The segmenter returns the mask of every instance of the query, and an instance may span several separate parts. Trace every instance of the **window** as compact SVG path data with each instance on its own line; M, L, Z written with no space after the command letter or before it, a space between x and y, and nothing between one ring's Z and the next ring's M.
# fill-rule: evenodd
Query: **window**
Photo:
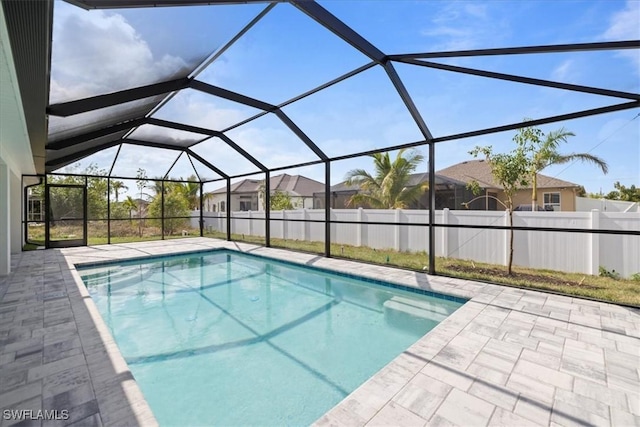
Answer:
M249 201L240 201L240 211L250 211L251 209L251 202Z
M36 221L40 222L44 221L43 201L39 199L28 199L28 216L27 221Z
M226 209L225 202L220 202L220 212L226 212Z
M497 198L498 194L494 192L488 192L488 196L486 199L486 209L494 211L498 209L497 201L498 199Z
M543 207L545 210L549 207L550 207L555 211L559 211L561 210L560 199L560 194L559 192L555 192L553 193L544 193L543 196Z

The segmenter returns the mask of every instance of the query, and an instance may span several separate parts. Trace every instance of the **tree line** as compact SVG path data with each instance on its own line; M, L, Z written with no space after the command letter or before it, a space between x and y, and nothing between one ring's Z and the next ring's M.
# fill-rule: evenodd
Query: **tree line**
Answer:
M131 225L137 222L138 233L142 236L144 228L147 224L154 227L162 228L163 205L164 203L164 234L172 234L188 225L191 210L199 209L200 199L200 183L195 175L189 176L185 182L163 182L161 177L148 178L145 169L139 169L135 179L136 189L131 189L121 181L113 178L109 184L106 171L91 163L82 173L91 176L86 178L87 206L87 220L104 220L108 218L118 220L128 220ZM57 219L73 217L82 218L82 192L69 192L63 187L51 187L49 192L52 217ZM73 175L51 175L47 178L49 185L85 185L85 177ZM44 184L32 189L32 194L44 200ZM121 196L126 190L132 190L133 197L130 193L123 200ZM109 203L109 196L113 197Z

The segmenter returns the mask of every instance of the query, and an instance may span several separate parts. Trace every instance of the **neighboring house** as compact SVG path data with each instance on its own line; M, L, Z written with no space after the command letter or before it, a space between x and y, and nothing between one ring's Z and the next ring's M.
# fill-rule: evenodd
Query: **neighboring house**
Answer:
M301 175L295 175L281 174L270 178L270 193L273 194L276 190L289 195L294 209L313 208L313 193L324 190L324 184ZM231 211L264 211L261 189L265 180L247 179L231 184ZM226 186L206 194L204 201L204 210L211 212L226 212Z
M484 160L468 160L438 171L436 174L466 183L477 182L482 190L482 195L493 196L506 204L506 200L501 186L494 181L489 164ZM542 210L569 211L575 211L576 196L581 187L577 184L544 175L538 173L537 196L537 203ZM505 210L495 199L489 197L483 198L481 197L468 205L470 209L481 210ZM520 190L513 197L514 208L520 205L532 205L532 188L528 187ZM472 196L467 201L472 200L476 196Z
M148 207L150 204L150 202L146 200L140 198L136 198L134 199L136 206L139 208L131 212L133 218L138 218L142 217L145 218L149 215L147 215L148 211Z
M454 209L463 209L462 203L473 197L470 191L466 189L466 183L435 174L435 184L436 198L435 209L441 209L445 208ZM349 186L344 181L331 187L331 203L330 207L335 209L356 208L360 207L366 208L369 206L361 205L349 206L348 202L351 197L362 190L357 186ZM428 191L425 191L421 198L407 208L410 209L428 209L429 205L429 200ZM415 186L424 182L428 182L428 173L417 173L411 175L408 183L408 187ZM324 192L319 192L314 195L314 208L319 209L324 208L325 204L325 197Z

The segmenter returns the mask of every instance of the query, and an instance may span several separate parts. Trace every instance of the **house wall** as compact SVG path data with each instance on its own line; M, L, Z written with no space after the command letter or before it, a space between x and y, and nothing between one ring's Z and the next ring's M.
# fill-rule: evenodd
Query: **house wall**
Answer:
M4 16L3 8L0 6L0 124L0 190L0 276L10 274L10 254L21 250L22 245L21 206L21 174L35 174L35 168L23 110L22 103Z
M560 211L565 212L575 212L575 192L574 188L545 188L543 189L538 189L537 194L537 204L543 208L544 197L544 193L560 193ZM530 205L532 202L532 189L522 189L517 192L513 199L514 207L521 205ZM502 202L506 204L506 197L503 191L498 191L498 197ZM503 210L503 207L499 206L497 210Z
M248 193L244 194L231 194L231 211L240 211L240 201L248 201L249 199L240 198L240 196L252 196L252 211L264 211L261 199L259 199L257 193ZM206 199L203 207L205 212L214 212L213 206L216 205L215 212L219 212L221 202L226 202L226 194L214 194ZM309 209L313 208L313 197L302 197L296 196L291 198L291 202L295 210L296 209L301 209L305 208Z
M206 199L203 207L205 212L226 212L226 207L222 210L222 204L226 204L226 194L214 194ZM240 211L240 200L237 195L231 194L231 211Z

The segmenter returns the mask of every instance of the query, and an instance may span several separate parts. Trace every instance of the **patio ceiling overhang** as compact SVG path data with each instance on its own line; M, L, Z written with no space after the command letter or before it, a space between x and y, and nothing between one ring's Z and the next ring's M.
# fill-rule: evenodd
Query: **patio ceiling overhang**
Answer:
M105 149L125 144L152 147L185 152L223 178L239 176L217 161L214 152L209 156L192 148L205 141L214 140L248 161L257 172L275 171L288 167L317 164L378 152L425 145L430 145L430 155L436 143L512 130L531 125L539 125L640 107L640 93L484 70L471 67L433 62L438 59L506 55L519 55L640 49L640 40L547 45L397 54L384 51L315 1L245 1L111 0L65 0L70 4L87 9L97 9L193 6L263 5L264 9L234 33L217 49L180 71L155 82L49 104L53 15L53 0L30 2L15 0L2 0L14 54L34 158L41 158L39 172L52 172ZM217 61L219 57L271 11L277 3L289 3L300 13L307 16L361 55L368 62L283 102L275 102L200 79L199 74ZM546 116L525 123L517 122L444 135L433 135L432 124L416 106L414 98L397 69L401 66L425 68L464 75L611 98L611 105ZM379 149L361 150L338 156L329 154L288 111L288 107L375 68L381 70L422 137L419 141L401 143ZM272 118L313 156L296 164L270 167L251 149L237 141L231 134L244 125L265 118ZM158 117L158 111L178 95L187 91L254 110L254 114L219 128L193 125L178 119L168 120ZM167 132L167 138L148 138L139 131L144 126L158 132ZM168 136L173 132L187 132L191 137L182 139Z
M45 111L48 104L52 22L53 18L53 0L30 1L12 0L2 0L2 5L5 18L18 81L28 134L35 166L38 173L44 173L45 153L45 146L47 139L47 117Z

